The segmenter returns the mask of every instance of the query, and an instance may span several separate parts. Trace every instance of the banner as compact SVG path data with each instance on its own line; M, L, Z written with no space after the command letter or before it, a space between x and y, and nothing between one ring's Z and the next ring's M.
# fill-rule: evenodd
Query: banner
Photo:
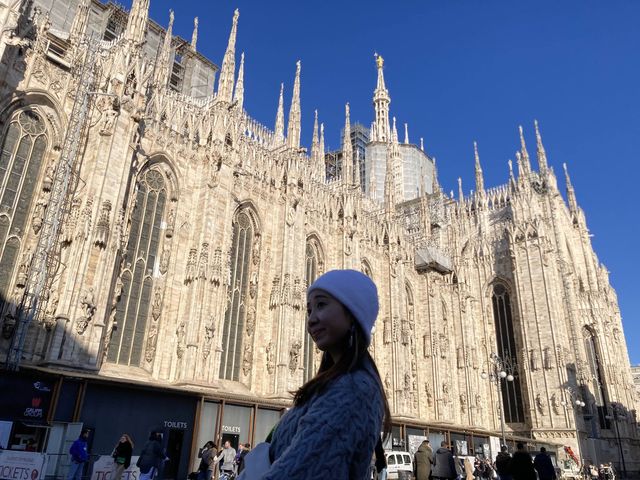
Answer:
M44 473L44 466L46 458L45 454L34 452L17 451L9 450L0 450L0 480L43 480L45 476Z
M103 455L96 460L93 465L91 480L110 480L111 475L114 465L114 458L108 455ZM136 464L139 457L134 455L131 459L131 463L128 469L126 469L122 475L122 480L138 480L140 472Z

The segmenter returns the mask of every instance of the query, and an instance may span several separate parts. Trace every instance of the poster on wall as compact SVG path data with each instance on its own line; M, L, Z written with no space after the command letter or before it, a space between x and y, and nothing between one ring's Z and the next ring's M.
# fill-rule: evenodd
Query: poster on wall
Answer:
M491 456L491 458L495 458L500 451L500 439L497 437L493 437L493 436L489 438L490 442Z
M110 480L111 475L114 465L114 458L108 455L102 455L94 462L92 473L91 480ZM129 468L124 471L120 480L138 480L140 472L136 464L139 457L137 456L132 456Z
M46 457L43 453L7 450L0 450L0 480L40 480L44 479L44 468Z
M421 444L424 440L428 440L426 436L411 435L408 435L408 451L413 455L415 455L415 453L418 449Z
M8 421L0 421L0 450L7 449L9 446L9 441L12 428L14 422Z
M464 456L468 455L468 445L466 440L455 440L455 450L458 455L464 455Z

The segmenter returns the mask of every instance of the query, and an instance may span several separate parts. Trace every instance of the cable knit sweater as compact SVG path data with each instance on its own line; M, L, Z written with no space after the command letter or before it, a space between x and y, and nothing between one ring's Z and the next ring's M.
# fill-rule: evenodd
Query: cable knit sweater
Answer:
M366 478L374 449L380 435L384 411L380 385L369 366L341 376L328 386L325 391L311 399L304 405L290 409L282 418L273 436L270 451L273 462L263 480L312 480L319 479L362 480Z

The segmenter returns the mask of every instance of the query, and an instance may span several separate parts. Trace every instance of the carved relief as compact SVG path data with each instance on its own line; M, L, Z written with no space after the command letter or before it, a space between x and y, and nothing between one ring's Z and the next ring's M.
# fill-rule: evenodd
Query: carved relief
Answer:
M275 360L274 343L270 341L266 348L266 362L267 370L269 374L273 374L275 369Z
M79 335L83 335L92 319L96 309L94 291L93 287L88 287L82 294L80 298L80 302L82 313L76 321L76 331Z
M177 338L176 347L176 354L178 359L182 359L186 348L186 342L185 344L186 336L186 326L185 322L181 322L178 326L176 330L176 340Z
M97 223L96 228L94 240L95 245L101 248L105 248L107 244L108 240L110 224L110 214L112 206L110 200L105 200L102 205L100 216Z
M269 306L271 309L276 308L280 303L280 277L276 276L273 280L272 288L271 290Z

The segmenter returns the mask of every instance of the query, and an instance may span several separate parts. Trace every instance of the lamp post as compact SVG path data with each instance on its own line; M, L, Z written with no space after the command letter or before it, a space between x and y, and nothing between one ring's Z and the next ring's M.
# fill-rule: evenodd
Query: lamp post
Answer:
M578 422L578 410L586 406L586 403L580 398L578 393L575 389L570 386L565 386L564 389L568 395L569 401L562 399L561 404L565 409L571 406L574 413L574 418L576 437L576 443L578 451L578 460L582 463L582 458L580 440L580 436ZM581 466L579 462L578 466L579 467Z
M619 418L626 419L626 416L622 415L620 411L620 404L613 402L610 404L613 415L607 415L606 419L610 420L613 419L615 425L616 437L619 449L621 463L622 467L622 471L625 479L627 476L626 467L622 445L619 431L618 420Z
M505 424L504 411L502 399L502 381L509 382L513 382L515 378L516 368L514 361L509 357L501 358L495 353L492 352L490 356L489 372L484 371L480 374L483 379L487 379L496 385L498 397L498 410L500 415L501 427L502 445L506 445Z

